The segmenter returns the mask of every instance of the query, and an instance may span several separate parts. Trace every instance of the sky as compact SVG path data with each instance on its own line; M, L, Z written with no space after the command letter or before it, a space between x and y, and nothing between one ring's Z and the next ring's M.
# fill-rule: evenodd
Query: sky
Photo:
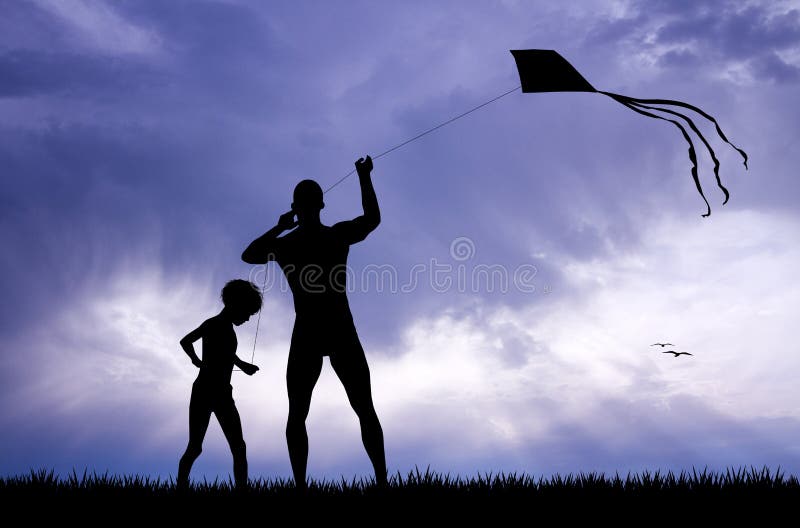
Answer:
M346 174L361 155L374 155L520 84L510 49L557 49L597 88L636 97L682 99L715 115L729 138L749 153L749 167L705 125L703 130L718 153L731 199L724 207L707 156L699 155L700 173L713 212L709 218L690 176L686 145L673 126L634 114L606 97L584 93L510 95L375 162L373 177L383 216L379 228L350 251L350 305L371 369L374 400L385 434L389 472L403 474L417 467L463 475L514 470L539 475L587 471L617 472L755 466L800 473L800 361L795 326L800 307L800 208L800 148L800 1L586 1L318 2L1 0L0 11L0 273L3 297L0 331L0 475L14 475L38 468L173 476L188 437L188 400L196 370L177 344L181 337L221 309L219 290L231 278L250 278L266 286L257 343L255 319L238 328L239 354L262 368L253 378L235 372L232 383L243 423L251 477L290 477L284 434L287 404L285 370L294 312L277 267L252 267L239 260L243 249L288 210L295 183L311 177L326 188ZM311 478L369 476L356 418L327 360L308 416ZM192 476L228 479L232 458L214 419ZM351 176L326 195L322 221L329 224L361 215L358 182ZM695 355L676 359L649 345L661 340Z

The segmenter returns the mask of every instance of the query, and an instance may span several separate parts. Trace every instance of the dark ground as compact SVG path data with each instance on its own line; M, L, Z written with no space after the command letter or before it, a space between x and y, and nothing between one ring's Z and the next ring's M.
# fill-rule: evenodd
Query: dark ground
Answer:
M770 520L794 524L800 507L800 483L796 477L763 469L738 469L720 473L693 471L678 474L657 472L625 475L584 474L543 478L512 474L490 475L468 478L416 471L406 476L394 475L389 489L378 489L364 481L313 482L306 494L299 494L290 482L257 480L245 491L234 490L228 482L196 482L189 491L176 490L172 482L144 477L74 474L62 479L47 471L0 479L0 503L3 511L29 521L65 520L106 525L173 522L177 519L205 525L213 520L255 523L262 525L331 524L379 525L409 523L424 525L509 522L526 525L594 521L618 525L687 524L753 519L760 525Z

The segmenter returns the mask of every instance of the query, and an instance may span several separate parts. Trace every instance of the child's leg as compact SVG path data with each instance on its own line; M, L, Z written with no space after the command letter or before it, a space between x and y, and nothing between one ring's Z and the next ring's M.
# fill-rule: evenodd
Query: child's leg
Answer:
M189 474L194 461L197 459L202 451L202 444L209 424L211 413L208 396L202 388L195 384L193 386L189 411L189 442L184 455L180 458L177 480L178 486L188 486L189 482Z
M246 445L244 441L240 416L232 398L215 408L215 412L221 428L229 444L233 457L233 467L235 483L238 488L246 487L248 484L248 469L246 455Z

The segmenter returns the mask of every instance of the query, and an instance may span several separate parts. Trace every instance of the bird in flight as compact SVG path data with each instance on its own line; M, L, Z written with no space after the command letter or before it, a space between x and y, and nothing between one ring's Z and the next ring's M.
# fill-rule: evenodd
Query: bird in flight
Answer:
M671 350L669 351L665 351L661 353L667 354L669 353L674 354L674 358L675 356L676 358L681 355L694 355L690 353L684 351L678 352Z
M656 343L649 346L661 346L662 348L666 346L674 346L674 344L670 343Z

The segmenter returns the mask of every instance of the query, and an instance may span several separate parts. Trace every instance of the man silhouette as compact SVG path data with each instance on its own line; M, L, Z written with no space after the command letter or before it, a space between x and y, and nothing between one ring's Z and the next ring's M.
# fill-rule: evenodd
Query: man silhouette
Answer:
M346 294L346 265L349 246L365 239L380 223L380 211L370 175L373 166L372 159L368 156L355 162L361 190L363 215L328 227L320 222L320 212L324 205L322 188L314 180L303 180L295 187L290 211L280 216L278 224L249 245L242 255L242 260L251 264L261 264L275 259L284 273L293 295L296 316L291 342L286 376L289 401L289 413L286 431L289 454L296 486L305 490L308 452L308 440L305 422L308 414L313 390L321 371L324 356L329 355L331 365L343 385L351 405L359 418L363 443L374 468L377 485L386 485L386 465L382 429L372 401L369 368L353 322ZM293 230L284 236L278 236L288 230Z

